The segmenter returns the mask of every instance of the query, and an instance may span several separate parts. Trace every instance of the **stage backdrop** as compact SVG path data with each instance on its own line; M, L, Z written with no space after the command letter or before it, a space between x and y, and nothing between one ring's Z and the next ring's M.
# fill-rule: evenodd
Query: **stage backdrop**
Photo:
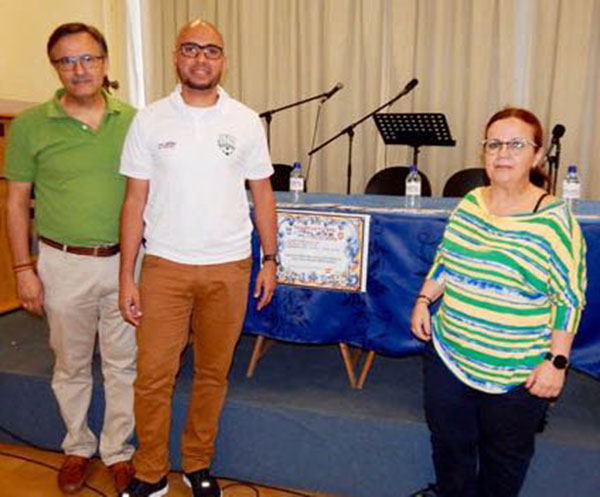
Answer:
M454 148L423 148L419 164L432 181L434 194L440 194L446 178L454 171L478 163L482 128L491 114L505 105L525 106L538 114L547 130L557 123L565 125L561 179L568 162L577 162L582 172L585 198L600 199L600 157L600 0L141 0L141 6L146 96L149 102L170 92L175 82L171 56L176 31L184 22L200 17L216 23L224 34L229 67L224 83L226 90L260 112L325 91L341 81L345 88L324 105L317 142L323 141L398 93L411 78L417 77L420 82L410 96L392 106L392 112L444 112L458 145ZM275 162L307 161L317 106L316 102L275 115L272 126L272 154ZM352 192L360 193L371 175L386 164L405 163L411 158L405 146L384 147L371 120L356 128ZM311 191L346 192L347 139L343 137L316 155L308 183Z

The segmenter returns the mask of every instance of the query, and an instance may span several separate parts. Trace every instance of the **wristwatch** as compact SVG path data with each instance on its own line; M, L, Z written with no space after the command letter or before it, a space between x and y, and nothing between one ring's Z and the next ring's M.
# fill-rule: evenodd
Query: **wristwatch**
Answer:
M273 253L275 254L264 254L262 258L262 265L266 262L271 261L275 262L275 263L277 267L280 263L279 257L277 253Z
M559 370L565 370L569 364L568 358L564 355L559 354L555 355L551 352L547 352L544 359L550 361L555 368Z

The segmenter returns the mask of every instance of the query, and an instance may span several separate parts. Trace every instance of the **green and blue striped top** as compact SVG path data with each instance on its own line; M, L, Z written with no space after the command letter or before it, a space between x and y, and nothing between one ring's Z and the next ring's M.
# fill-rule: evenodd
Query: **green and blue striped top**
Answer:
M461 381L476 389L491 393L503 393L524 382L530 373L542 360L549 347L553 330L576 333L585 301L586 275L585 244L579 225L563 201L556 202L534 213L498 217L488 212L482 197L483 187L469 193L458 205L451 215L428 278L445 285L442 303L432 319L434 344L443 361Z

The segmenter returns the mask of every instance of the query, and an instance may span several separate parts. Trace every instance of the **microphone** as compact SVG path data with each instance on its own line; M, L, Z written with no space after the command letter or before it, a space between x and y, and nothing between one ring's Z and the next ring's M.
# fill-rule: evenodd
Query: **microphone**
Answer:
M390 103L390 105L400 98L411 92L418 84L419 82L417 78L413 78L407 83L403 89Z
M331 90L323 94L323 101L325 101L332 97L334 94L341 90L344 86L341 82L338 82Z
M417 86L419 82L417 78L414 78L408 82L402 92L405 94L411 91Z
M549 147L546 153L546 159L548 160L555 147L558 151L560 148L560 139L565 133L566 129L564 125L560 124L556 124L552 130L552 136Z
M553 128L552 133L552 143L557 143L562 137L565 133L566 129L564 125L560 124L556 124Z
M389 110L396 101L412 91L418 84L419 82L417 78L413 78L407 83L400 93L387 103L382 106L377 112L385 107Z
M545 156L545 160L548 165L549 180L548 181L549 189L554 195L556 191L557 178L560 159L561 148L560 139L565 133L566 129L564 125L560 124L556 124L552 130L552 136L550 144Z

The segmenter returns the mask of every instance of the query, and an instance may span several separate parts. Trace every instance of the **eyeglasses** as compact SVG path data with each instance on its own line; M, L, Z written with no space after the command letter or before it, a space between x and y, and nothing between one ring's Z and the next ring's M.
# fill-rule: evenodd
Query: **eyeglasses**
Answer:
M69 72L74 70L77 63L80 63L84 69L96 69L102 60L106 59L104 55L98 55L85 54L78 56L69 56L50 60L61 72Z
M201 45L194 43L184 43L179 46L178 50L181 55L187 58L196 58L202 52L207 59L212 60L216 60L220 59L223 55L223 48L216 45L211 44L205 45Z
M507 149L512 153L516 154L520 153L529 145L533 147L538 147L538 145L531 141L524 138L515 138L505 141L496 139L492 139L484 140L481 142L486 153L492 155L499 153L503 146L506 145Z

